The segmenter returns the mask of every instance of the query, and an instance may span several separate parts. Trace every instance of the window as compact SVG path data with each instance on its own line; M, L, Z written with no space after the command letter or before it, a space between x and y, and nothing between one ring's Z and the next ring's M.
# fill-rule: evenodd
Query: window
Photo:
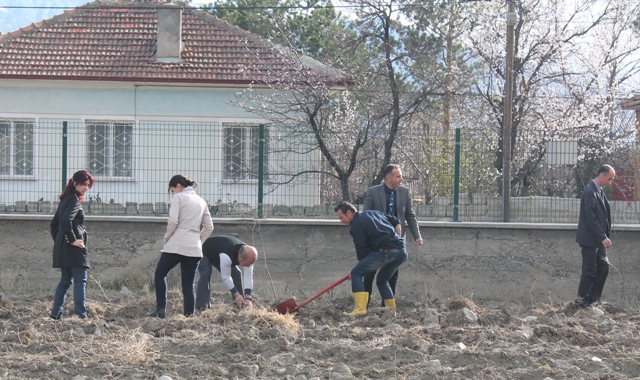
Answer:
M225 179L242 180L256 180L258 177L259 159L259 126L247 126L224 124L225 144ZM265 177L267 176L268 156L267 144L265 141L264 158ZM265 140L268 140L268 132L265 128Z
M132 177L132 151L133 141L132 137L133 129L133 122L105 121L86 121L87 131L88 168L93 175L107 177Z
M34 121L28 120L0 119L0 175L14 175L29 176L33 175L34 165L33 166L34 150L33 138L34 136Z

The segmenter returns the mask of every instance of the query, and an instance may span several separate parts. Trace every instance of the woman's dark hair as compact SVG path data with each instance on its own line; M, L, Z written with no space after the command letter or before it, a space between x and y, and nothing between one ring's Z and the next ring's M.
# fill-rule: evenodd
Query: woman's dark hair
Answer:
M179 175L174 175L170 180L169 184L169 188L174 187L179 184L185 187L191 186L195 188L197 186L197 182L192 180L181 174L177 174Z
M70 178L63 192L60 194L59 199L61 200L68 194L74 194L82 201L84 200L84 196L79 193L76 189L76 184L86 183L88 181L90 182L89 187L90 188L94 185L94 177L89 174L87 170L79 170L73 174L72 178Z

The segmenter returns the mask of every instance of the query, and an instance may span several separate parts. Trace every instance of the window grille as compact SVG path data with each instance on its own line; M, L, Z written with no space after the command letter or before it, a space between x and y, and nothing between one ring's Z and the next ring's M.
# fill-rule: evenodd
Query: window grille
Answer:
M93 175L105 177L132 177L133 161L133 122L105 121L87 121L87 139L88 167Z
M0 175L29 176L34 175L34 121L30 120L23 120L5 119L0 121Z
M225 158L224 162L225 170L225 179L234 180L257 180L258 176L259 160L259 126L250 126L227 124L223 124L225 140ZM268 157L268 130L265 129L265 146L264 155L265 177L267 177Z

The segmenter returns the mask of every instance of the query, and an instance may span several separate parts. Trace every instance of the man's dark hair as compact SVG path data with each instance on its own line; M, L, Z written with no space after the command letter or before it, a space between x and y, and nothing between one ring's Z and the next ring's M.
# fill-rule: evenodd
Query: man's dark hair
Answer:
M604 165L603 165L598 169L597 176L604 173L604 174L608 174L613 170L614 170L612 166L606 164Z
M349 202L345 201L341 201L336 207L335 205L334 211L337 212L339 210L344 214L346 215L347 211L350 211L355 214L357 211L354 205Z
M385 168L383 173L384 177L385 177L390 174L395 169L396 169L400 170L399 166L395 164L388 164Z

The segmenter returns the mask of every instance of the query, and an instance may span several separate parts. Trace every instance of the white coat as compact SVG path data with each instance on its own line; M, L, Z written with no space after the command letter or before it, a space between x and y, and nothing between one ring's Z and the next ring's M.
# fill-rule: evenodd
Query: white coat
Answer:
M190 257L202 257L202 244L210 235L214 229L209 209L207 203L199 196L195 192L193 188L189 186L182 191L174 195L171 204L169 211L169 218L166 233L164 237L164 246L160 252L179 254Z

